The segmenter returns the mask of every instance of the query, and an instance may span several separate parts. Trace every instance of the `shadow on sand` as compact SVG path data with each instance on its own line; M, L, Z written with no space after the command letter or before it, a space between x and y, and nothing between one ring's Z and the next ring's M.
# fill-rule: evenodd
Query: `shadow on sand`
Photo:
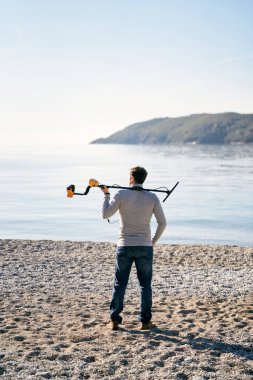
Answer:
M148 331L128 330L129 333L135 335L145 334L151 338L153 342L155 341L160 342L158 341L170 342L178 344L178 346L188 344L192 348L196 350L209 350L215 353L219 356L219 354L226 353L231 353L238 356L245 358L249 360L253 360L253 345L246 347L240 344L226 343L209 338L201 337L195 337L194 334L189 334L184 337L180 336L180 332L176 330L163 329L157 328Z

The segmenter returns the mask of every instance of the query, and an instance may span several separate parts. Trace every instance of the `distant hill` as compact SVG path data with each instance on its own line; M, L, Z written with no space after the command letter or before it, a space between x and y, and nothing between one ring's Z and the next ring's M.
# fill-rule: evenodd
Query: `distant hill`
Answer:
M158 118L147 121L136 123L125 128L117 132L106 138L100 138L91 142L93 144L159 144L182 143L211 144L249 143L253 143L253 114L223 113L217 114L196 114L184 117L172 118L167 117L163 118Z

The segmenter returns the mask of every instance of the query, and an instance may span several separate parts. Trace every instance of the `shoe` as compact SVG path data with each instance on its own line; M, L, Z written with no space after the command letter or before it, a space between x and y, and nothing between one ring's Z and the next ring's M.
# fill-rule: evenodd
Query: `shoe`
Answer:
M150 320L148 323L142 323L140 330L149 330L153 328L156 328L156 324L155 326Z
M119 323L116 321L110 321L108 325L109 328L114 331L118 330Z

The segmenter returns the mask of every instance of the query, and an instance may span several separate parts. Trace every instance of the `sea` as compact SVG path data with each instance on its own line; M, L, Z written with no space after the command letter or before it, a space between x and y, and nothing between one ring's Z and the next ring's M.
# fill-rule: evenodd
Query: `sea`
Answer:
M0 209L0 239L24 239L86 241L103 241L116 242L119 228L119 216L117 212L109 222L101 217L103 194L99 188L92 188L87 196L66 197L66 187L71 184L75 184L77 192L84 193L90 178L95 178L102 184L128 186L129 168L139 165L145 167L149 173L144 187L154 189L162 186L170 189L178 182L180 183L164 203L165 194L158 194L167 219L167 228L159 242L169 244L199 244L253 246L253 145L100 145L81 144L74 147L37 147L2 147L0 154L0 178L1 186ZM156 227L156 221L153 217L151 225L153 235ZM111 189L111 198L117 190Z

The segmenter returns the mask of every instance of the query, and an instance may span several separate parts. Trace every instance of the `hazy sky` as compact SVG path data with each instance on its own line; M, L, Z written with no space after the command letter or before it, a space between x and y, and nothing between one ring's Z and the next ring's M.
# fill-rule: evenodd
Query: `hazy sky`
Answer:
M205 112L213 113L231 111L253 114L253 0L247 0L0 0L0 144L44 143L75 144L106 136L135 122L166 116L172 117Z

